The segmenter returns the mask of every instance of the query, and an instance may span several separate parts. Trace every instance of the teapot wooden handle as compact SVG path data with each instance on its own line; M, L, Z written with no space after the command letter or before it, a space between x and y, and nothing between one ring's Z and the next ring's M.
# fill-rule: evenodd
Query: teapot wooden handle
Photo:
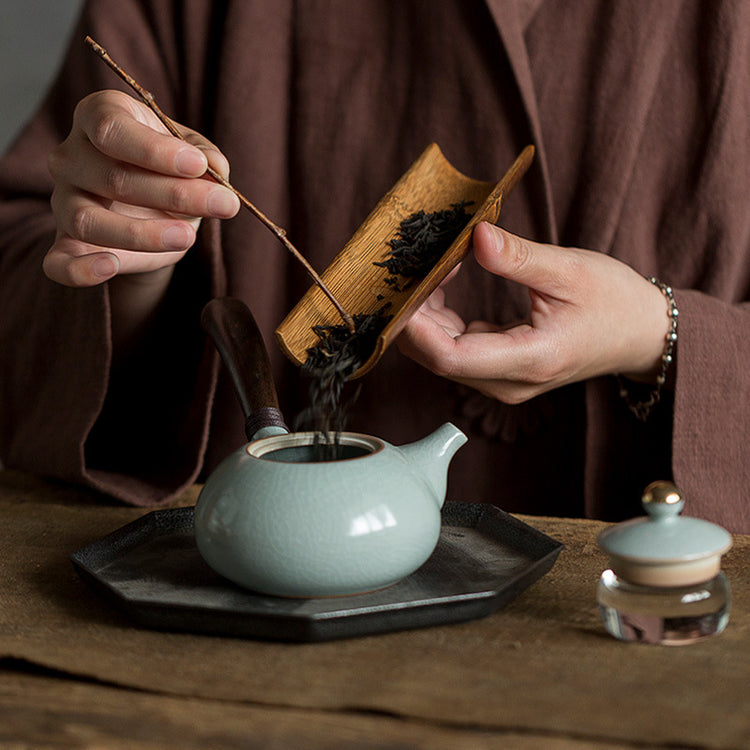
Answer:
M201 315L202 326L214 342L231 377L246 420L245 432L250 441L260 428L274 425L287 429L280 411L269 359L262 335L250 310L241 300L229 297L212 299L205 306Z

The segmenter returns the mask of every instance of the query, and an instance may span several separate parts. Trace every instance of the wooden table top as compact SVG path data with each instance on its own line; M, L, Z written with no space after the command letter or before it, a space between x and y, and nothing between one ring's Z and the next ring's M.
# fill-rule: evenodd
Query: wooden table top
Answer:
M605 634L595 602L595 585L606 562L595 543L604 524L594 521L526 517L522 519L566 545L553 569L500 611L470 622L320 643L284 643L156 631L135 624L92 591L73 570L69 554L148 512L116 505L90 493L13 472L0 472L0 747L212 748L429 748L433 749L536 748L750 748L750 537L736 536L723 567L733 589L731 623L720 636L679 648L622 643ZM178 505L194 504L198 487L182 496Z

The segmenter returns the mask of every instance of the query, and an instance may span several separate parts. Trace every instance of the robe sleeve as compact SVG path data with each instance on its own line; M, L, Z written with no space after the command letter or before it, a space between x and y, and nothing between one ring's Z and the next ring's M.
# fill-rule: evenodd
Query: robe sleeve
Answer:
M711 520L736 533L750 533L750 450L746 426L750 423L750 305L725 303L715 297L693 290L674 290L679 313L677 359L673 375L674 390L667 390L644 423L636 419L622 402L615 378L600 378L587 382L587 453L585 487L587 513L595 517L619 520L644 513L638 502L644 487L654 479L674 480L686 501L685 514Z
M206 446L210 408L218 362L200 332L199 315L203 302L215 292L214 281L221 275L217 226L205 221L197 244L179 270L149 340L144 342L133 367L112 373L112 350L107 285L78 290L53 283L42 273L42 261L56 234L49 202L53 184L47 170L47 153L68 135L76 102L94 90L126 87L82 42L87 33L102 44L136 79L153 92L162 109L179 119L187 112L179 96L177 41L168 3L159 5L123 0L117 3L91 2L85 6L60 73L38 111L0 163L0 433L0 457L5 467L54 477L85 485L132 504L151 505L166 500L196 479Z
M684 493L690 514L708 517L736 532L750 532L750 444L748 433L750 422L750 304L727 304L711 296L691 290L675 292L680 315L673 427L673 468L675 481Z

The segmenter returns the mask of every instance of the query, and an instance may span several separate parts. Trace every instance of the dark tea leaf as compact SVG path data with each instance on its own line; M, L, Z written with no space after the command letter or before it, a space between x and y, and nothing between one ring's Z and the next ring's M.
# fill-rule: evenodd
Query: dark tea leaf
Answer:
M399 275L407 281L401 288L405 288L415 280L424 278L447 250L465 226L470 216L464 208L472 202L461 201L444 210L429 213L422 210L412 214L401 222L396 237L389 242L390 247L389 256L386 260L373 264L385 268L393 275L385 282L396 287Z
M335 460L339 454L338 435L344 428L346 412L351 403L344 404L342 398L344 387L348 379L369 357L374 349L378 336L391 318L387 313L388 303L372 314L359 314L354 316L355 332L351 333L344 324L315 326L314 330L319 339L316 345L308 349L308 357L302 368L302 373L311 378L310 393L311 406L300 418L300 422L312 423L313 428L319 435L318 443L321 455L317 460Z

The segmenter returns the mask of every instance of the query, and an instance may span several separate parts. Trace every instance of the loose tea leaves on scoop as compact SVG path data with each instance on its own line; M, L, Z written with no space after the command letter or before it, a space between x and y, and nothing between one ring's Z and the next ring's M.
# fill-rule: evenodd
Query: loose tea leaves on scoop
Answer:
M385 282L395 286L399 276L406 278L405 289L415 280L424 278L461 232L470 217L464 208L472 202L461 201L444 210L429 213L422 210L412 214L401 222L396 237L389 241L390 249L387 260L373 263L377 266L386 268L392 275Z

